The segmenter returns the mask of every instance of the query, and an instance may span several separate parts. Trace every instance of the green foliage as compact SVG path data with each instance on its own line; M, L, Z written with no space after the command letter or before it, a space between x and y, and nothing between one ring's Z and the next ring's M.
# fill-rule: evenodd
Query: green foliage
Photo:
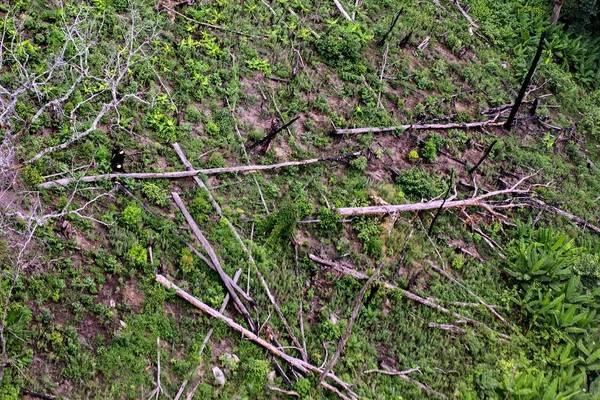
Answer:
M154 130L158 134L158 138L163 141L168 142L175 141L177 138L177 129L175 121L171 119L165 114L157 110L156 110L148 116L146 120L148 126Z
M127 253L127 258L133 265L138 266L146 266L148 259L148 253L146 248L140 245L132 246Z
M121 215L121 220L126 226L133 227L137 225L141 222L142 218L142 214L143 210L136 204L132 202L124 209Z
M193 256L191 252L188 248L182 248L181 251L181 256L179 261L179 265L182 271L186 274L192 272L194 268L194 260Z
M20 175L24 183L31 186L36 186L44 182L44 179L39 170L33 166L29 165L20 171Z
M433 198L441 193L441 190L438 183L436 183L432 177L421 167L414 167L408 170L402 171L396 179L397 182L404 193L416 200Z
M329 27L317 42L316 46L319 53L327 63L333 66L339 66L348 62L355 62L359 58L363 44L365 44L368 37L358 24L356 25L333 25Z
M420 158L418 151L413 149L413 150L410 151L408 155L408 158L410 162L415 162L419 160Z
M153 183L145 182L142 187L142 192L145 196L151 203L155 205L164 207L164 206L168 205L167 194L164 190L157 185Z
M322 207L318 209L319 220L320 218L319 228L325 233L330 233L339 232L341 228L341 216L334 211L326 207Z
M360 217L355 219L352 223L353 228L357 233L357 237L363 244L367 254L376 259L382 257L382 252L383 242L381 238L381 230L375 218Z
M367 158L363 156L359 156L354 159L350 161L350 165L355 169L362 172L363 171L367 168L368 162L367 163Z

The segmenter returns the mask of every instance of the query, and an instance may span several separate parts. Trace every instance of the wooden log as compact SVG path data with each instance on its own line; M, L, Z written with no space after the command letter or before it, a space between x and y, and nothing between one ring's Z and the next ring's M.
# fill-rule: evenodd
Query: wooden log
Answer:
M509 195L519 195L528 194L530 190L521 190L513 188L508 189L499 190L486 193L478 196L463 200L453 200L454 196L451 196L449 200L439 200L409 204L356 207L338 208L336 211L339 215L344 216L379 215L392 214L402 212L410 212L430 210L441 208L445 209L450 208L477 206L492 210L495 207L483 201L488 198L496 196Z
M330 132L333 134L339 135L346 134L354 134L377 133L389 132L397 130L436 130L459 129L472 129L486 127L500 127L505 123L498 122L494 119L486 121L467 123L432 124L419 124L401 125L389 127L372 127L362 128L340 129L335 129Z
M207 169L196 169L189 171L181 171L161 173L135 173L107 174L91 176L85 176L78 178L65 178L57 180L45 182L39 185L40 188L47 188L60 185L64 186L72 182L83 182L88 183L103 180L107 180L116 178L153 179L171 179L198 176L200 174L211 175L229 173L244 173L267 170L272 170L286 167L301 166L308 165L320 162L329 162L341 159L361 155L360 151L355 153L346 154L335 157L310 159L301 161L294 161L268 165L257 165L230 167L226 167Z
M528 201L533 205L543 210L548 210L553 212L558 215L562 216L569 219L577 224L590 229L600 235L600 227L594 225L580 217L570 213L548 204L541 200L534 198L530 198Z

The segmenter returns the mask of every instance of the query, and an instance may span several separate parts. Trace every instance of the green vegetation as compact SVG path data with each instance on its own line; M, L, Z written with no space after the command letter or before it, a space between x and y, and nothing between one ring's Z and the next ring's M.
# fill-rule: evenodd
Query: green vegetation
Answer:
M177 192L218 257L222 268L256 303L241 299L260 328L259 336L296 358L305 346L307 362L317 367L329 364L351 320L355 300L367 277L379 268L381 276L368 288L345 346L332 371L363 399L427 399L439 395L459 399L596 399L600 397L600 236L596 228L600 223L600 75L600 4L565 0L557 26L550 26L552 0L473 0L467 10L477 28L460 13L455 2L373 0L362 2L339 0L352 22L332 2L311 0L178 2L115 0L53 3L37 0L0 3L0 306L0 399L20 399L28 390L67 399L105 399L174 398L180 389L195 399L279 399L287 396L271 387L295 392L300 399L335 399L316 373L292 372L287 364L155 282L158 273L210 307L219 310L228 293L219 276L189 245L206 255L170 194ZM273 164L319 158L328 161L264 171L199 175L210 194L189 177L172 179L113 178L87 182L78 178L112 173L117 146L125 151L125 172L159 174L187 170L172 146L177 141L194 169ZM341 208L398 205L444 199L463 200L510 187L529 174L514 197L500 195L473 206L395 214L341 215ZM504 121L543 33L547 42L513 130L491 125L473 129L402 129L399 125ZM249 146L295 116L300 118L259 151ZM250 326L231 301L223 313L244 327ZM412 370L409 377L425 386L373 370ZM330 134L331 129L371 128L357 135ZM348 273L314 262L315 256L343 265ZM430 261L476 295L472 295L430 266ZM473 174L468 172L494 142L488 156ZM47 189L38 186L57 179L75 179ZM212 374L217 366L226 379L222 387ZM416 297L440 304L437 308L413 301ZM383 43L382 38L402 8L396 24ZM325 381L350 397L343 387L326 377ZM334 157L361 151L357 157Z

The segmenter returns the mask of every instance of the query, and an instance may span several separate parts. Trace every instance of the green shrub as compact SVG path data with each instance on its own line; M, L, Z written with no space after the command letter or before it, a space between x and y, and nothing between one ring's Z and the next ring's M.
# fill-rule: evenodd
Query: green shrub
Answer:
M210 168L220 168L228 166L224 157L221 153L215 152L209 158L207 165Z
M213 122L211 121L207 123L205 127L206 128L206 132L211 136L216 136L219 134L220 130L219 126Z
M155 205L164 207L164 206L168 205L167 194L164 190L157 185L156 184L147 182L143 184L142 188L142 192L145 196L151 203Z
M44 182L44 178L36 167L29 165L21 170L20 173L22 179L25 184L32 186L36 186Z
M188 248L182 248L181 251L181 255L179 263L179 265L182 271L187 274L187 273L191 272L194 268L194 260L193 256L191 252Z
M419 160L420 158L418 151L413 149L409 152L408 157L409 162L415 162Z
M317 42L317 50L326 63L333 66L338 66L345 62L356 62L360 55L364 42L357 30L349 27L338 25L334 25L329 27Z
M400 186L403 192L415 199L428 199L439 195L441 190L431 176L421 167L414 167L409 170L403 171L400 174L396 179L396 181Z
M127 254L128 259L133 265L138 266L145 266L147 263L148 254L146 248L140 245L137 245L130 248Z
M361 172L365 170L368 164L367 162L367 158L364 156L360 156L350 161L350 166L357 170Z
M136 225L141 222L142 218L142 209L134 203L130 203L123 211L121 215L121 219L123 223L127 226L132 227Z

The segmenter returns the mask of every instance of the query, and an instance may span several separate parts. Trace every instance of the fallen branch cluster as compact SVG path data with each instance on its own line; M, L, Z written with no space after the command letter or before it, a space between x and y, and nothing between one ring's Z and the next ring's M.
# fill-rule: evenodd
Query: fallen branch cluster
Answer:
M409 291L387 282L383 282L382 284L386 289L399 291L408 299L415 302L435 309L443 313L451 315L459 321L463 321L472 325L482 327L497 336L505 340L509 340L510 336L497 332L482 322L466 317L460 314L445 308L432 299L426 299L415 294ZM308 256L312 261L331 268L339 272L361 280L367 280L370 278L367 275L355 269L345 265L324 259L313 254L309 254Z

